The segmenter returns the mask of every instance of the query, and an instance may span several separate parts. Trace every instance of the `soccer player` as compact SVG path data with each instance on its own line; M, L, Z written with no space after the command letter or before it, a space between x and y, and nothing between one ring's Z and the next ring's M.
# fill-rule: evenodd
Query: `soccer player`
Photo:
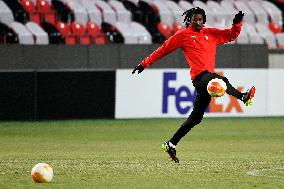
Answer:
M182 14L185 15L184 21L186 25L186 28L178 31L161 45L161 46L134 68L132 75L138 70L138 74L155 62L178 48L181 48L187 62L190 67L190 72L192 83L196 90L197 94L195 98L193 110L185 122L183 123L170 140L162 144L162 149L167 152L172 161L178 163L179 161L176 155L176 146L181 139L183 137L196 125L200 123L203 117L205 111L211 100L211 96L207 93L207 85L211 79L217 78L221 79L226 83L227 87L226 93L240 100L247 106L251 105L255 92L255 88L254 86L246 92L242 93L233 87L230 83L227 78L214 73L216 51L217 45L221 45L235 40L241 32L242 21L244 14L241 10L234 16L232 27L228 29L221 30L216 28L203 28L203 26L206 21L206 15L204 10L198 7L188 10Z

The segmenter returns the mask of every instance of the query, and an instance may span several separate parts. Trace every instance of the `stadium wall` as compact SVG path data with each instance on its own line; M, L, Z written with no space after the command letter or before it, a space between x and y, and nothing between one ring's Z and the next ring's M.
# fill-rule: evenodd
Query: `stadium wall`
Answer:
M0 120L38 120L61 119L105 118L114 118L115 96L115 71L92 71L26 71L0 72L0 105Z
M121 97L117 96L118 90L121 85L116 80L116 73L120 73L124 70L127 77L131 75L131 69L146 56L158 47L158 45L114 45L92 46L67 46L61 45L39 46L13 45L0 45L0 87L1 92L0 101L0 120L36 120L57 119L110 118L121 117L114 114L119 103L128 108L128 111L134 111L137 106L136 104L131 105L130 101L123 101ZM218 48L216 64L217 68L235 69L246 68L251 68L268 69L268 50L265 46L231 45L226 45ZM178 50L160 60L159 62L143 73L143 77L147 78L146 73L167 71L167 69L180 69L183 75L188 72L188 68L183 57L182 52ZM129 84L136 80L131 77L132 81L130 80L122 81L127 85L129 82L128 90L132 91L140 91ZM183 76L186 80L186 85L190 83L189 77ZM153 85L149 90L150 91L155 89L157 85ZM134 96L128 94L129 100L134 99ZM141 117L150 117L147 115ZM141 94L145 93L144 89Z
M159 45L97 45L87 46L77 45L73 46L59 45L0 45L0 70L48 70L75 69L73 70L84 69L109 70L132 68L157 48ZM225 45L219 47L217 50L216 68L268 68L268 50L265 46L259 45ZM177 50L159 61L159 62L155 64L150 68L188 68L188 65L186 64L181 50Z

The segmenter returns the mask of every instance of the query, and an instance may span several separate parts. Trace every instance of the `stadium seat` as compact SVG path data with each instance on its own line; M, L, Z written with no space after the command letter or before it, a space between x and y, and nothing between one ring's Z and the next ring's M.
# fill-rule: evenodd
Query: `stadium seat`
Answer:
M101 25L102 21L102 14L101 12L93 2L88 0L81 0L82 7L83 6L86 10L87 12L89 17L89 21L92 23L96 23L97 25Z
M143 23L143 13L138 7L138 1L134 2L133 2L130 0L125 0L121 2L123 3L123 4L126 9L130 11L132 16L132 20L140 23Z
M172 13L174 20L173 24L175 24L176 23L181 25L183 23L183 19L182 15L184 11L183 10L176 2L172 1L166 1L165 4L167 7Z
M262 1L262 5L263 7L268 13L270 17L272 22L280 26L284 25L283 24L283 19L281 10L275 5L272 3L268 1Z
M91 44L106 44L107 42L106 36L103 32L101 28L95 23L88 22L86 26L86 32L91 38Z
M187 1L183 0L180 0L179 3L180 6L183 10L184 11L188 10L194 7L192 4Z
M69 7L74 14L74 20L78 23L83 24L81 25L85 26L88 20L88 14L85 8L83 8L81 4L77 1L72 1L68 0L70 1L65 1L65 6Z
M34 43L34 39L32 34L22 23L16 22L12 22L10 25L10 26L17 35L18 36L19 42L20 44L29 45L33 45Z
M79 44L82 44L87 45L92 43L92 41L91 34L88 34L85 29L83 25L75 22L74 22L70 25L72 33L72 34L76 36Z
M57 20L61 22L70 23L71 23L75 20L74 18L74 14L71 10L70 7L69 7L62 2L58 0L52 0L52 5L57 14Z
M132 22L130 23L130 27L131 27L133 32L135 33L133 34L137 36L138 44L151 44L152 42L152 37L151 35L143 25L137 22Z
M208 1L207 2L207 6L210 7L215 14L216 16L216 22L217 20L216 26L223 28L225 28L231 25L232 23L232 13L228 12L226 8L225 10L224 7L220 4L214 1L210 0Z
M37 24L34 22L28 22L27 24L26 22L26 26L28 30L32 33L35 38L35 44L41 45L45 45L49 44L48 34Z
M127 24L122 22L116 22L115 25L114 25L118 32L122 35L124 39L124 43L127 44L138 44L138 37L134 32L130 26L130 25Z
M255 26L257 30L260 35L261 36L262 36L266 43L269 48L275 48L277 47L276 40L274 35L269 29L267 26L261 23L256 23Z
M251 25L247 23L243 23L243 28L241 33L246 33L249 37L250 44L264 44L264 40L263 39L256 30L257 29L253 26L255 25Z
M63 22L57 22L56 27L61 34L63 38L64 38L70 34L71 34L71 32L68 24Z
M117 31L116 27L113 27L115 26L108 23L104 22L102 24L102 29L103 33L106 33L104 34L106 35L102 34L98 36L103 36L108 37L109 42L114 43L124 43L124 39L122 35ZM96 44L97 42L98 38L97 40L96 38ZM100 39L101 41L101 38Z
M279 33L275 34L275 35L277 43L277 48L279 48L284 49L284 33Z
M64 39L61 35L61 34L58 30L54 25L47 22L43 22L41 25L45 32L46 31L48 33L49 41L50 44L62 44L64 43Z
M51 5L48 0L36 0L36 6L37 10L41 11L43 14L52 10Z
M161 22L167 25L171 26L174 22L174 17L172 13L168 8L164 2L157 0L156 0L152 2L151 6L156 12L160 17Z
M102 17L104 18L104 22L114 25L112 24L115 24L117 20L116 18L116 14L115 12L107 2L100 0L96 0L98 1L95 1L96 6L98 6L98 7L102 12Z
M20 2L26 12L29 14L37 9L36 8L36 7L33 1L31 0L20 0Z
M41 24L42 20L42 16L41 12L35 10L35 11L30 12L29 17L30 15L29 19L30 17L30 21L37 22L35 23Z
M98 34L102 33L102 31L100 27L95 23L88 22L86 26L86 32L91 35L94 36L98 35Z
M117 16L117 20L118 22L129 23L131 22L131 13L125 8L121 2L115 0L111 0L107 3L109 3L111 7L115 10Z
M46 12L45 12L43 16L44 16L44 21L50 23L54 25L56 25L58 18L57 20L57 15L55 11L51 10Z
M9 24L13 22L14 20L13 14L10 8L2 1L0 1L0 22L7 24Z
M277 34L275 33L279 33L283 32L283 31L282 27L281 27L275 23L271 21L270 21L268 25L269 25L269 29L274 33Z
M18 39L17 35L7 24L3 23L0 22L0 43L5 43L3 44L10 43L18 43Z
M171 27L161 22L159 24L158 22L157 28L160 33L167 39L172 35L172 31Z
M261 1L251 1L247 2L248 7L252 10L252 13L253 11L256 17L257 22L260 22L264 24L268 24L268 14L265 10L261 4Z
M10 9L13 13L14 20L21 23L26 23L28 19L28 16L26 12L22 6L18 1L4 0L2 0Z
M173 25L172 33L174 34L178 31L182 29L183 29L182 25L177 23L176 21Z
M71 26L71 30L74 35L80 36L84 34L85 34L85 29L83 25L74 21L75 22L71 23L70 28Z

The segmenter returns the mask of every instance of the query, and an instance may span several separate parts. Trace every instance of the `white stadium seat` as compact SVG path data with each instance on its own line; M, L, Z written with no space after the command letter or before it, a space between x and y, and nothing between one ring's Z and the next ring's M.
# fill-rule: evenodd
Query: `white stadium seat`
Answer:
M75 21L78 23L83 24L81 25L86 26L86 22L87 23L89 19L88 18L88 14L85 8L83 8L81 4L78 1L74 0L65 0L65 4L67 4L71 9L72 10L73 10L75 17Z
M250 8L254 13L256 16L257 23L258 22L260 22L264 24L268 24L268 14L264 9L259 1L250 1L247 3Z
M255 26L258 32L264 39L269 48L275 48L277 47L276 40L274 35L269 29L267 26L261 23L256 23Z
M245 33L249 36L250 45L251 44L263 44L264 42L263 38L262 38L256 30L254 26L247 23L243 23L242 31L240 32Z
M152 44L152 39L151 35L144 26L139 23L135 22L131 22L130 27L131 27L133 32L138 38L138 44Z
M216 16L217 25L219 26L226 27L231 25L232 23L231 17L231 13L230 13L225 9L218 3L214 1L210 0L208 1L207 2L207 6L209 6L215 14Z
M172 13L172 14L174 17L174 21L178 23L178 24L182 24L183 23L183 19L182 15L184 11L176 2L172 1L166 1L166 3L165 3L167 7Z
M4 23L8 25L14 21L13 13L12 12L8 6L2 1L0 1L0 22Z
M124 43L127 44L137 44L138 42L138 38L132 30L129 24L128 24L121 22L116 22L114 25L116 28L122 35L124 39Z
M37 23L33 22L27 22L26 25L27 29L33 34L34 37L35 35L35 44L44 45L45 45L49 44L49 40L48 35Z
M279 46L281 46L281 48L284 48L284 33L277 33L279 34L275 34L276 39L278 47Z
M115 11L117 14L117 21L119 22L130 23L131 21L131 13L125 8L121 2L114 0L112 0L108 2Z
M163 2L159 0L156 0L151 3L155 6L156 6L159 12L160 17L162 22L167 25L172 26L172 25L174 21L173 15L172 13L167 7L164 2Z
M194 7L192 4L187 1L183 0L182 0L178 2L180 3L179 4L184 11L188 10Z
M272 3L267 1L263 1L262 4L263 8L267 11L271 18L273 22L279 25L280 26L282 26L283 22L282 13L280 9L275 5Z
M20 44L29 45L33 45L34 43L34 39L32 34L22 23L16 22L11 22L9 26L13 29L16 34L18 35L19 41Z
M113 25L115 24L117 20L116 18L116 14L115 12L107 2L101 0L98 0L94 1L97 6L102 10L103 20L103 21Z
M80 2L83 7L84 8L85 8L88 14L89 20L91 23L95 23L100 26L102 22L102 15L100 11L95 5L95 3L91 0L81 0Z

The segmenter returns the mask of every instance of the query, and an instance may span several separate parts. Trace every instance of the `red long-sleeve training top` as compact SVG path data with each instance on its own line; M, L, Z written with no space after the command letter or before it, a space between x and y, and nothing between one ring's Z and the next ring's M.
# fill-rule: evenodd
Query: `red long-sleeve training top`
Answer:
M214 72L216 52L217 45L219 45L233 41L237 38L241 31L242 21L238 24L233 24L231 28L222 30L215 28L204 28L199 32L197 32L190 26L177 32L167 40L156 50L150 55L141 62L141 63L144 68L148 67L152 64L160 59L180 47L190 68L190 73L192 81L200 73L206 70L210 72Z

